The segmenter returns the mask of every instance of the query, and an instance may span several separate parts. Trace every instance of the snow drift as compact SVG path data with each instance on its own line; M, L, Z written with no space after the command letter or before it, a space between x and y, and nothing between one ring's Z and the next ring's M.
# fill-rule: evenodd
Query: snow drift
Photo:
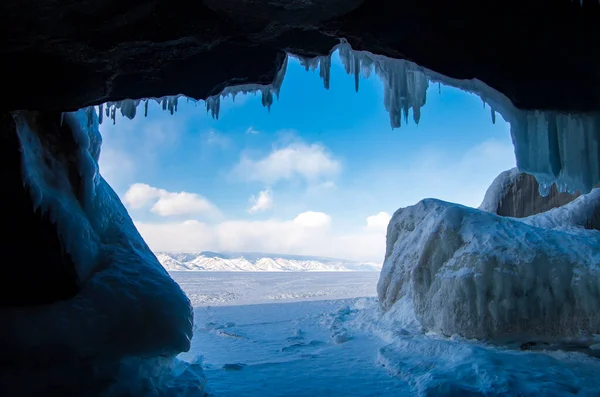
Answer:
M595 189L589 194L581 196L565 206L522 219L503 217L487 212L433 199L426 199L413 206L400 209L395 213L388 226L386 256L378 286L381 307L387 311L395 305L412 301L416 317L425 329L446 335L458 334L465 337L499 341L563 340L587 336L600 330L600 231L585 229L600 212L600 189Z
M117 196L99 174L97 164L101 143L97 116L94 110L63 114L61 122L61 144L51 144L46 136L45 125L34 112L15 112L14 117L21 148L23 184L35 204L31 211L41 211L51 220L63 248L73 260L78 292L73 298L60 300L50 304L0 309L0 322L5 325L0 330L3 370L0 386L3 395L47 395L58 392L62 395L170 395L183 395L193 389L197 396L201 391L203 379L200 367L173 361L175 355L189 349L192 332L193 315L189 300L160 264L142 239Z

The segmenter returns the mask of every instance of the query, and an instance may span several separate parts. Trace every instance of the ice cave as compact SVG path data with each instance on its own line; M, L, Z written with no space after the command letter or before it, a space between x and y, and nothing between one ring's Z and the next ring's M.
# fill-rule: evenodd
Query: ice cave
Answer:
M147 116L158 105L175 117L182 101L198 101L199 110L219 119L221 100L255 92L266 108L276 107L290 58L319 74L324 91L330 89L331 56L335 51L359 92L361 78L372 76L383 83L383 102L391 128L400 130L408 122L420 123L429 87L450 86L479 96L492 122L500 118L508 122L517 166L497 176L478 209L429 198L397 210L389 221L383 266L377 286L377 303L362 301L325 319L336 345L350 338L342 324L348 318L362 316L361 324L378 324L386 346L372 352L378 363L409 386L392 394L425 396L600 395L600 383L594 380L600 367L600 193L595 187L600 183L600 57L596 48L600 30L600 4L595 0L522 0L445 2L440 0L188 1L88 1L44 0L33 3L11 0L0 3L2 42L1 157L6 230L0 243L7 259L0 294L2 360L0 395L10 396L205 396L210 382L200 361L182 360L196 329L192 302L157 259L136 228L121 200L99 172L102 142L100 125ZM231 363L226 370L241 371L244 365ZM531 369L540 366L549 368L543 375ZM218 330L227 333L228 322Z

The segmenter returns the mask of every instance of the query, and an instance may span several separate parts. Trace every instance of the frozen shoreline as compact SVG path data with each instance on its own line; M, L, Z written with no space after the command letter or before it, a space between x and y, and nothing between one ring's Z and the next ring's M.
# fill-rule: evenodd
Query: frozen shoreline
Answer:
M600 395L600 380L596 379L600 368L600 360L575 352L522 351L496 347L458 337L447 338L421 332L414 319L397 304L394 312L381 314L375 294L377 276L367 272L353 273L223 273L183 272L171 273L194 302L195 324L191 350L178 358L191 362L201 360L206 378L206 391L217 397L258 395L264 397L346 396L360 397L383 396L499 396L516 395L529 396ZM193 300L203 296L209 296L217 291L231 300ZM277 299L267 299L282 291L288 294Z

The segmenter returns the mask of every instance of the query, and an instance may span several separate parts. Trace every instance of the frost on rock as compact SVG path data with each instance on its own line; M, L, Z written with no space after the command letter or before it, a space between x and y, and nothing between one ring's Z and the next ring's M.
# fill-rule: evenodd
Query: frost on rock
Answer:
M499 206L503 203L504 199L509 193L511 189L515 184L520 174L519 170L516 167L499 174L494 180L486 192L483 200L479 208L480 210L497 214Z
M544 212L548 210L562 206L572 201L579 196L579 191L574 194L566 192L560 192L556 185L552 185L550 191L546 196L542 196L539 192L540 186L536 179L532 176L528 174L519 172L517 168L503 172L496 178L488 189L486 193L483 201L479 208L484 211L491 212L501 216L507 216L521 218Z
M199 393L203 379L201 371L191 376L192 367L176 370L183 365L173 361L174 355L189 349L192 332L193 314L189 299L163 268L140 236L120 200L98 172L101 139L98 129L98 117L92 109L64 114L61 133L71 132L71 139L77 150L73 154L71 146L50 146L44 138L45 131L33 112L15 112L14 117L21 146L23 183L32 198L35 208L48 215L54 224L63 247L73 259L80 292L73 298L42 306L0 310L0 322L11 325L0 330L3 358L9 363L0 380L0 384L5 391L14 385L21 395L48 395L47 387L64 387L63 395L82 395L81 389L89 395L111 388L128 391L117 395L163 395L185 378ZM129 113L132 108L128 105L120 107ZM74 175L80 182L73 182Z
M279 97L279 92L284 79L287 67L287 56L275 77L273 83L267 85L259 84L248 84L229 86L222 90L219 94L208 97L205 101L206 111L210 113L212 117L218 119L220 111L220 99L230 96L234 99L238 94L261 93L262 99L262 104L269 109L272 105L275 97ZM108 102L104 105L99 107L100 117L100 123L102 123L104 116L116 121L117 110L119 110L122 116L132 119L137 115L137 108L142 102L144 105L144 115L147 116L148 110L148 102L154 101L162 107L162 110L168 110L172 116L178 109L178 101L184 98L190 101L196 102L196 100L180 95L175 95L158 98L149 98L134 100L128 99L112 102Z
M595 189L589 194L581 196L565 206L522 219L500 217L491 213L433 199L426 199L413 206L397 210L388 226L386 255L378 286L381 307L387 311L407 296L413 303L415 314L424 329L442 334L497 341L562 340L590 336L600 330L600 231L586 229L590 220L600 215L600 189Z

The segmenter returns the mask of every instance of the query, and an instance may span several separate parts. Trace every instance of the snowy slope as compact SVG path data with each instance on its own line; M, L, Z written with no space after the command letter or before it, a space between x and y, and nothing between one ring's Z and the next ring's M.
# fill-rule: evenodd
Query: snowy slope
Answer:
M373 262L359 262L340 259L305 256L258 253L216 253L212 252L188 253L157 252L156 255L161 264L169 271L244 271L248 272L259 271L285 272L289 271L310 272L321 271L325 272L334 271L381 271L381 264Z

